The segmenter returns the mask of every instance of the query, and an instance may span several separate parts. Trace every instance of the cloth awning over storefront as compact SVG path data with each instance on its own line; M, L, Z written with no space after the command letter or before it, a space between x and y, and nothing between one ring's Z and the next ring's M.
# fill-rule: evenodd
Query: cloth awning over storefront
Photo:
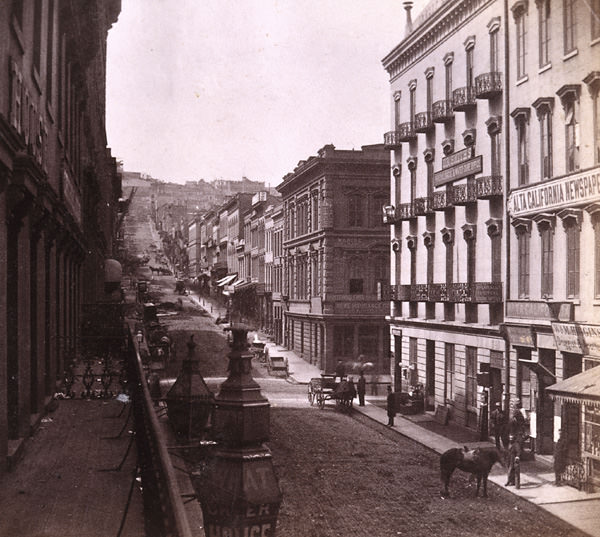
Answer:
M554 398L573 403L582 403L598 407L600 407L600 366L597 366L550 386L545 390Z
M236 292L247 289L256 285L256 282L249 281L245 280L241 280L237 282L233 286Z
M221 287L231 283L237 276L237 272L236 274L230 274L224 277L217 281L217 286Z

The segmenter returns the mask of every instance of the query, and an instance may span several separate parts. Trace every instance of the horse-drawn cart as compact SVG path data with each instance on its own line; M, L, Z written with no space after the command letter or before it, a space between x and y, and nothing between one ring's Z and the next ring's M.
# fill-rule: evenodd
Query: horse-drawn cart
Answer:
M321 374L321 378L312 378L308 385L308 400L311 406L316 404L323 410L326 401L333 400L340 409L347 411L351 410L353 400L356 395L356 392L352 384L345 378L336 383L336 375Z

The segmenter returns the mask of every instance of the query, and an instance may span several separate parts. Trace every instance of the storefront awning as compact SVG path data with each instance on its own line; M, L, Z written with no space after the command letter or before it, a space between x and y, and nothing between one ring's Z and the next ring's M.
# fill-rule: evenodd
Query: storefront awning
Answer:
M549 385L556 381L556 377L554 373L553 373L540 363L537 361L519 359L519 363L524 365L530 368L533 372L537 374L540 381L547 385Z
M256 285L256 282L254 282L242 279L237 282L233 285L235 291L238 292L247 289Z
M226 276L217 281L217 286L221 287L231 283L237 276L237 274L230 274Z
M600 366L596 366L583 372L561 381L551 386L546 389L547 393L554 398L572 403L582 403L598 407L600 407Z

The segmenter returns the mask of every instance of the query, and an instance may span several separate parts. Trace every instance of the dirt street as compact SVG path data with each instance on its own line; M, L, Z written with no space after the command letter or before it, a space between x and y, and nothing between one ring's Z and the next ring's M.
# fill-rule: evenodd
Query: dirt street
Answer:
M469 485L465 474L457 471L451 482L452 498L440 498L439 458L427 449L365 418L361 419L339 412L330 404L323 411L308 404L305 387L281 380L257 378L264 393L271 401L271 438L269 443L284 496L279 517L277 535L284 537L382 537L406 535L413 537L453 536L494 537L585 537L582 533L537 508L490 483L488 499L474 498L475 488ZM225 334L191 296L175 295L175 276L153 276L149 293L161 312L160 323L173 341L171 358L166 374L173 377L177 374L189 335L193 333L201 356L201 372L206 378L226 375L228 349ZM138 253L158 243L149 221L134 199L132 225L129 235L131 247ZM149 271L144 267L137 276L150 279ZM263 367L255 365L255 377L264 375Z

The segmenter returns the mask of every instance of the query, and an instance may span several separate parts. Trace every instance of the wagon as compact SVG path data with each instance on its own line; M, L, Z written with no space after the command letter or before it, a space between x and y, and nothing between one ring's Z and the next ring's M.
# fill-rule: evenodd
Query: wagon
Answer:
M336 404L341 410L350 411L356 392L353 386L345 378L336 383L336 375L321 374L320 378L316 377L311 379L308 385L308 400L311 406L317 404L322 410L325 406L325 402L329 400L335 401Z
M282 375L286 377L289 375L288 364L287 359L282 356L276 356L268 355L266 360L268 373L272 375Z

